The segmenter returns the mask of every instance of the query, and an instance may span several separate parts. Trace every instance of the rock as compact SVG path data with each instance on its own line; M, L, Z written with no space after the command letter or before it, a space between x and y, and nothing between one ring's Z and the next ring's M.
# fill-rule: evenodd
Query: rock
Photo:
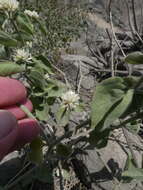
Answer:
M120 131L116 131L119 136L118 140L124 144L124 148L125 149L123 149L121 145L118 142L109 140L108 144L105 148L98 150L100 154L100 157L97 153L95 149L94 151L92 148L87 151L89 156L88 155L86 159L84 162L88 169L90 174L91 180L92 182L93 180L93 189L97 190L99 188L107 190L113 189L115 181L113 180L112 175L116 178L120 180L121 173L124 169L127 157L127 155L125 151L130 152L127 146L125 146L126 142L126 141L123 134L118 134L122 132L119 130ZM124 183L120 184L120 188L119 187L115 190L121 190L121 189L126 190L133 189L140 190L140 183L135 182L137 181L133 181L130 183ZM128 132L130 142L131 140L133 144L133 145L137 145L141 146L141 144L135 135L132 135L132 133ZM135 154L137 157L138 162L141 164L142 155L143 154L135 149L134 150ZM109 167L112 172L112 174L108 170L105 165Z
M64 66L64 70L68 78L72 80L74 82L76 82L77 78L77 75L80 75L80 71L83 78L89 74L91 69L95 67L96 63L96 58L93 58L93 59L86 56L78 55L62 55L61 58ZM91 76L90 80L93 80L93 77ZM87 79L89 80L89 76L90 77L89 75ZM86 81L86 78L85 79Z
M92 88L94 88L95 84L95 78L92 76L84 76L81 83L81 86L86 89L89 90Z

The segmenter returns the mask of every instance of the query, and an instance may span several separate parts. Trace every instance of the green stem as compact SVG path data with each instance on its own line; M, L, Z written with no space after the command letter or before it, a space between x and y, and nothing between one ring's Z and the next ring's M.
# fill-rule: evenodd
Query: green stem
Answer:
M26 106L22 105L20 105L20 107L26 114L29 118L31 118L36 119L34 115L30 112Z

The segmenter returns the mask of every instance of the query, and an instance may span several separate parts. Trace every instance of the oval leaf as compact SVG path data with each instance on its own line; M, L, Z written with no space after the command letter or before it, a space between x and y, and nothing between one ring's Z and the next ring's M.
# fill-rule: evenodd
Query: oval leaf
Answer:
M95 128L98 124L104 117L109 111L115 103L116 103L124 97L125 93L126 86L124 83L124 82L123 78L117 77L113 78L111 78L107 79L101 83L96 86L98 87L96 87L92 102L91 119L91 124L92 128Z
M35 22L37 22L39 24L39 28L44 35L47 35L47 29L45 23L37 18L34 18Z
M4 45L5 46L16 47L18 45L18 41L14 39L8 34L2 31L0 31L0 44Z
M22 14L24 15L20 14L22 15L18 15L16 19L18 26L27 33L31 34L32 35L33 35L34 29L32 24L30 20L27 15Z
M4 63L0 63L0 76L8 76L14 74L19 73L24 71L24 68L12 62L10 63L5 62L7 63L2 62Z
M127 110L131 103L133 98L134 92L134 91L135 90L132 89L128 90L123 98L119 103L115 104L115 106L113 106L107 115L105 120L104 122L104 126L101 128L104 129L111 125L116 119L120 118L121 115L125 113L126 109Z
M63 144L58 144L56 148L56 153L57 151L58 156L63 157L68 157L72 152L72 148L67 145Z
M143 64L143 53L139 52L134 52L130 54L125 58L125 62L129 64Z

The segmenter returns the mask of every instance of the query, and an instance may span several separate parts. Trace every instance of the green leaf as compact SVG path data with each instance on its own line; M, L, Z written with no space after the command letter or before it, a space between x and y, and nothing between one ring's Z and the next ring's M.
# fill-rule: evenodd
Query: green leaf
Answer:
M143 169L139 168L136 168L132 158L130 157L132 156L128 156L125 168L125 170L122 174L122 178L126 180L126 179L129 180L129 181L134 179L142 181L143 179Z
M46 84L46 82L44 77L42 73L36 69L33 68L30 73L29 76L31 80L32 80L36 87L41 88L39 89L44 89L44 88Z
M7 49L4 49L6 48L2 45L0 45L0 59L4 59L3 60L7 57Z
M44 64L42 61L43 60L37 59L33 57L32 60L34 62L35 66L35 68L39 68L44 70L46 73L53 74L51 67L49 67L49 66Z
M57 155L63 158L65 158L69 156L72 152L72 148L70 146L60 143L62 144L58 144L56 148Z
M92 131L88 140L91 145L99 149L105 147L106 146L108 142L108 138L110 133L110 129L105 130L102 132L96 131L96 127L95 130L93 132Z
M86 105L82 102L80 102L80 104L76 106L77 107L73 110L76 112L81 112L85 111L85 109Z
M53 174L54 176L52 169L51 168L46 165L48 164L44 165L41 165L39 168L38 167L34 176L34 178L42 182L43 183L47 183L52 184L53 182Z
M66 92L66 89L62 87L61 88L56 86L52 88L48 90L49 89L45 89L46 92L48 92L48 97L59 97L64 93Z
M56 113L56 118L58 125L62 126L66 126L68 124L70 116L70 112L69 109L68 109L64 107L60 106L60 107Z
M30 20L27 15L23 14L21 14L17 16L16 20L18 27L27 33L31 35L33 35L34 31L33 25L32 24Z
M30 146L30 150L29 157L31 161L37 164L41 164L43 160L43 150L42 152L43 143L41 139L41 138L38 137L36 138L31 142Z
M134 52L130 54L125 58L125 62L129 64L143 64L143 53L139 52Z
M95 91L92 102L91 115L91 124L92 128L95 128L104 117L109 111L115 103L119 102L123 97L125 94L126 86L125 86L123 78L117 77L113 78L110 78L103 81L102 83L98 84L95 90Z
M93 99L94 103L92 109L92 127L94 127L94 131L90 134L89 143L99 148L105 147L107 145L108 139L110 132L110 125L122 116L130 106L132 103L134 92L133 85L131 85L131 79L124 78L120 78L120 80L117 76L116 78L111 78L104 81L100 84L97 87L95 91L95 96ZM129 86L130 87L132 88L130 90Z
M2 11L0 14L0 27L2 30L2 26L3 24L6 20L7 19L5 13L4 15Z
M101 128L104 129L110 126L116 119L121 118L119 117L123 115L130 105L131 104L134 93L134 91L135 90L131 89L129 90L128 90L124 96L121 101L120 101L111 108L111 110L109 110L109 112L106 117L104 123L104 127Z
M125 126L131 133L138 134L138 133L140 129L141 124L141 120L135 120L137 121L133 121L130 123L126 124L126 126Z
M33 36L28 34L29 33L23 32L25 31L20 31L20 35L17 33L13 34L13 37L20 43L24 43L22 42L21 42L21 38L22 38L24 42L31 41L33 40Z
M38 60L41 60L44 65L45 65L48 70L47 70L49 74L53 74L54 70L53 72L53 68L51 64L52 61L47 58L43 55L41 55L35 58Z
M131 105L130 105L126 111L121 117L122 118L124 118L131 114L136 112L142 109L143 107L143 93L142 89L139 93L135 91Z
M45 23L37 18L34 18L35 21L39 24L39 28L44 35L47 35L47 29Z
M3 62L1 63L0 61L0 76L8 76L14 74L19 73L24 71L24 67L18 65L12 62Z
M18 45L18 41L14 39L7 33L0 30L0 44L5 45L3 46L16 47Z
M48 105L44 105L44 108L43 106L41 110L36 110L38 109L35 110L36 114L36 116L39 120L46 121L48 120L48 116L47 118L49 111L49 106Z

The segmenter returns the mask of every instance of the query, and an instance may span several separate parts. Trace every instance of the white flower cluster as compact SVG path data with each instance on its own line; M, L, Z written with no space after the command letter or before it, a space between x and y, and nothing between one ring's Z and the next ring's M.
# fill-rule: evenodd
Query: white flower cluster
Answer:
M16 62L19 61L26 61L26 62L30 61L31 57L31 54L27 51L24 50L26 49L19 49L17 50L16 51L16 52L14 56L13 57Z
M38 18L39 16L37 12L35 11L25 10L24 13L31 17Z
M17 0L0 0L0 9L8 11L16 11L14 10L18 9L19 3Z
M28 42L27 40L26 45L27 47L32 48L33 44L32 42Z
M44 76L47 81L48 79L49 81L50 77L48 73L46 74L44 75L46 76Z
M79 105L79 99L80 99L79 95L74 92L70 90L71 91L69 91L64 94L63 94L61 98L62 98L62 105L65 107L70 107L72 110L72 108L76 108L77 105Z

